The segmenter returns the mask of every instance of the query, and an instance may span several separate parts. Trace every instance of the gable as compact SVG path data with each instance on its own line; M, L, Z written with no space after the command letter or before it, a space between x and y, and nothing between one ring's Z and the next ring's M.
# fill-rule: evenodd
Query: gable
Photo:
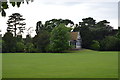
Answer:
M77 40L78 36L78 33L80 32L70 32L70 40Z

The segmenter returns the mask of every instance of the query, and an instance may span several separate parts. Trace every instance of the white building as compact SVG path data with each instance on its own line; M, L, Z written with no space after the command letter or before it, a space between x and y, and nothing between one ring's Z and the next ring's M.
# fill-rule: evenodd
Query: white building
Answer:
M71 45L73 49L81 49L81 44L82 40L79 32L70 32L70 37L71 37L70 41L70 45Z

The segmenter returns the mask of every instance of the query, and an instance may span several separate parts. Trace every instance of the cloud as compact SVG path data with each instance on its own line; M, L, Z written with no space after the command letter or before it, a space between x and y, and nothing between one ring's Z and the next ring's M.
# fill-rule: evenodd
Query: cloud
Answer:
M120 1L118 4L118 15L119 13L118 18L118 24L120 28Z
M36 2L40 4L53 5L61 5L70 6L71 5L72 6L73 5L85 3L94 3L92 2L97 3L111 2L117 2L117 4L119 0L55 0L57 1L53 0L39 0L39 3L37 0Z
M26 27L28 28L30 27L34 27L35 30L37 20L38 21L42 21L44 22L51 19L56 18L69 19L75 22L76 23L81 22L83 18L92 17L96 20L97 20L97 22L102 20L106 20L110 21L111 24L110 25L114 26L116 29L118 26L118 11L117 2L113 0L105 0L105 2L101 0L70 0L39 0L33 0L35 1L31 3L27 5L28 4L22 4L20 8L14 7L14 8L10 6L10 9L6 10L7 14L8 15L4 18L0 18L0 23L1 21L0 27L2 27L2 30L5 31L6 31L6 27L7 27L6 23L8 18L7 16L11 15L13 13L17 12L22 14L25 19L26 17L26 23L27 23Z

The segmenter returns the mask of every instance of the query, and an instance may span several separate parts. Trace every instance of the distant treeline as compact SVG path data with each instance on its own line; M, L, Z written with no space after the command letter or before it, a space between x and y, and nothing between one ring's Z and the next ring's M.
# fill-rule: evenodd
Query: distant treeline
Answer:
M8 24L7 31L0 42L2 45L2 52L7 53L24 52L28 53L33 52L63 52L71 49L71 46L69 46L70 35L67 33L72 32L80 32L80 33L82 40L82 48L105 51L119 51L120 49L120 29L115 30L112 26L109 25L110 22L106 21L108 20L104 20L97 22L92 18L91 17L85 18L82 19L82 22L79 22L79 24L74 24L74 22L68 19L52 19L45 22L45 24L42 23L42 21L38 21L36 24L36 35L33 37L31 37L31 33L26 34L26 38L22 38L22 34L24 34L25 28L26 23L22 21L26 20L18 13L15 13L10 16L9 17L7 24ZM69 24L69 28L68 26Z

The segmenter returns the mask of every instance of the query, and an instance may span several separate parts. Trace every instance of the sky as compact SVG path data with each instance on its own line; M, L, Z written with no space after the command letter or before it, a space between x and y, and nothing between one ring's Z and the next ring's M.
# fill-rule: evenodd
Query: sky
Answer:
M0 28L2 31L2 33L5 33L7 26L6 22L7 22L9 16L13 13L20 13L26 20L25 19L26 25L26 31L29 27L33 27L33 29L34 31L36 27L36 23L39 21L42 21L43 23L48 20L56 18L57 19L68 19L72 20L75 24L77 24L82 21L83 18L86 18L91 17L97 21L95 22L103 21L101 20L106 20L110 22L110 25L116 29L118 28L118 4L119 0L34 0L34 2L27 4L28 3L22 4L18 9L17 7L13 7L10 5L9 4L9 9L5 10L7 14L6 17L0 17ZM36 33L33 31L32 35L34 35ZM27 34L27 31L24 33Z

